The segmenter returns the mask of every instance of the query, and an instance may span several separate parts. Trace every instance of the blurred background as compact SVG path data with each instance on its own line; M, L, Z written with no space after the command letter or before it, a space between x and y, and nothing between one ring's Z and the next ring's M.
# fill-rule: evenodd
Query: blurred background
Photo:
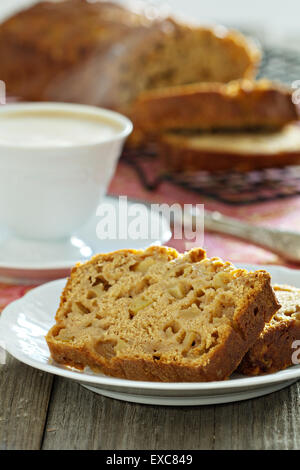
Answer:
M246 32L253 32L262 42L285 45L290 48L300 48L299 15L300 17L300 2L297 0L276 1L272 0L254 0L241 2L240 0L211 0L207 1L199 0L170 0L166 1L154 0L150 1L146 0L139 0L152 5L166 5L187 17L202 23L220 22L226 25L239 28ZM1 0L0 5L0 11L1 19L22 7L38 2L31 0ZM129 3L125 0L120 0L121 3Z

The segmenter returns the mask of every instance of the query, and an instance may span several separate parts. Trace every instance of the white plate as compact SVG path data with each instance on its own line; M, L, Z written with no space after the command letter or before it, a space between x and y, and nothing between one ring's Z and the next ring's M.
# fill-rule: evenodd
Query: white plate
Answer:
M3 229L0 229L0 272L1 280L18 280L25 283L32 283L32 281L48 280L61 278L67 276L70 268L80 261L84 261L88 259L94 254L100 252L105 253L117 250L123 248L130 248L143 249L151 245L160 245L166 243L171 237L170 227L165 217L158 213L152 213L152 217L157 221L159 229L158 239L149 238L133 240L129 238L125 240L111 239L102 240L97 237L96 230L100 217L95 215L87 224L75 233L69 240L54 242L20 239L12 236ZM102 204L111 204L116 214L117 221L121 210L119 206L118 198L108 196L103 199ZM127 209L128 213L135 203L128 201ZM150 213L149 206L138 203L144 206L149 215Z
M296 381L300 376L300 366L294 366L276 373L257 377L246 377L233 375L231 379L226 381L202 383L162 383L133 381L114 378L88 371L80 372L53 363L49 357L49 351L44 337L54 322L54 315L58 306L60 294L65 284L65 280L57 280L49 283L32 290L22 298L10 304L3 312L0 319L0 338L9 353L19 360L38 369L77 381L94 392L110 397L139 403L165 405L199 405L230 402L242 400L267 394L285 387ZM274 283L288 283L300 287L300 272L280 267L268 267ZM260 267L248 265L248 269L256 269Z

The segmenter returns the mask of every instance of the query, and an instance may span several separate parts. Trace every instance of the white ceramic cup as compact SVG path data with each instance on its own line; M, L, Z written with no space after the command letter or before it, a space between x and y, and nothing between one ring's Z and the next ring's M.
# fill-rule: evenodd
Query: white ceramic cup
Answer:
M0 114L9 112L48 111L75 113L77 118L82 114L83 119L89 115L100 118L117 126L117 131L110 137L95 143L77 144L66 146L23 146L19 141L17 145L5 145L0 142L0 224L13 231L16 236L44 240L65 238L69 236L86 222L95 212L98 205L106 191L113 174L125 140L132 130L132 123L125 117L112 111L84 105L57 103L21 103L7 105L0 107Z

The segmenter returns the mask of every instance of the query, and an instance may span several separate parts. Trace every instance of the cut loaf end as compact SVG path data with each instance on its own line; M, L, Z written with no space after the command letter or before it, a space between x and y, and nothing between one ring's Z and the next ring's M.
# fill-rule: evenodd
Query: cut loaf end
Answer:
M56 323L46 337L53 359L58 363L82 369L88 366L95 371L126 379L156 381L204 381L225 380L236 369L245 354L258 338L264 327L279 307L270 283L270 275L264 271L248 272L218 258L207 259L203 249L195 249L183 255L179 255L176 250L164 247L151 247L144 251L126 250L95 256L88 262L74 268L63 292L60 305L56 315Z

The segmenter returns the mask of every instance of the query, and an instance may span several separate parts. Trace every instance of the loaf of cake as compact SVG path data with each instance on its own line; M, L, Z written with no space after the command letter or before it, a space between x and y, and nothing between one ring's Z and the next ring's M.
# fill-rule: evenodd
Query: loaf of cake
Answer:
M229 377L258 338L264 327L279 307L270 283L270 275L264 271L248 272L218 258L207 259L202 249L194 249L183 255L179 255L176 250L164 247L151 247L145 250L121 250L113 253L96 255L87 263L78 265L74 268L62 294L60 305L56 314L56 323L49 332L46 338L52 357L57 363L80 369L89 366L92 370L120 378L151 381L208 381L223 380Z
M132 11L112 2L78 0L63 0L41 2L12 16L0 25L0 77L6 82L8 94L27 100L71 101L114 108L126 112L135 98L142 92L146 90L201 81L210 82L224 82L240 78L253 78L260 59L260 52L254 44L237 32L231 32L222 27L203 28L181 23L170 17L161 17L160 13L148 15L146 11Z
M255 375L267 373L273 373L293 365L292 358L296 350L293 346L293 342L300 341L300 289L289 286L274 286L276 296L281 306L280 310L274 315L272 319L265 327L259 338L245 356L239 367L239 372L248 375Z
M267 129L274 129L279 128L298 119L297 107L293 104L290 89L265 79L256 81L243 79L223 84L219 83L200 83L167 88L162 90L146 91L139 96L134 106L133 118L137 126L150 135L156 136L170 130L211 130L216 129L220 130Z
M263 131L209 132L169 132L162 135L158 147L161 160L166 172L185 172L231 170L246 171L300 164L300 126L296 124L289 124L276 131Z

